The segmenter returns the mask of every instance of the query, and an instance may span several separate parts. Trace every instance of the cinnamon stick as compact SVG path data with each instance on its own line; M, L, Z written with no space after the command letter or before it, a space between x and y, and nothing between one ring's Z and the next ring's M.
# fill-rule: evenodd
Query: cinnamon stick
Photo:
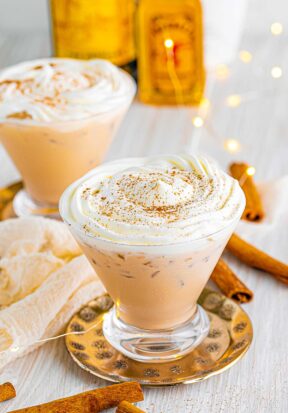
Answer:
M235 234L233 234L228 243L226 248L235 256L242 261L250 266L264 271L270 274L280 281L287 285L288 285L288 265L279 261L245 241Z
M264 212L262 203L260 195L256 186L254 182L253 176L250 176L247 172L249 165L245 163L234 163L230 165L230 172L233 177L238 180L240 185L245 193L246 201L246 206L242 216L242 218L251 221L261 221L264 216Z
M16 391L12 383L8 382L5 383L1 385L0 386L0 402L6 401L16 397Z
M144 411L138 408L134 405L129 403L130 402L124 401L120 403L116 411L116 413L145 413Z
M224 295L237 301L240 303L247 303L253 299L253 293L236 275L227 264L224 260L220 259L217 264L211 276L211 278L216 285L217 285Z
M143 400L143 393L140 384L136 382L129 382L127 383L118 384L102 388L93 390L69 397L53 401L40 405L17 410L9 413L90 413L97 413L105 409L116 407L122 401L126 400L130 402L137 402Z

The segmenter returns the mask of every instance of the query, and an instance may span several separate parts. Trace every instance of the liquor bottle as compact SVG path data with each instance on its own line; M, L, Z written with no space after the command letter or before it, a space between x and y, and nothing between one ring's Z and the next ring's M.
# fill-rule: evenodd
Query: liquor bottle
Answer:
M59 57L68 57L84 59L101 58L106 59L119 66L126 66L131 62L135 61L134 25L135 4L135 0L50 0L52 23L52 29L55 55Z
M146 103L157 104L175 104L179 105L186 104L196 105L200 103L203 94L205 83L205 73L203 59L202 9L200 0L139 0L137 16L138 68L139 90L140 100Z

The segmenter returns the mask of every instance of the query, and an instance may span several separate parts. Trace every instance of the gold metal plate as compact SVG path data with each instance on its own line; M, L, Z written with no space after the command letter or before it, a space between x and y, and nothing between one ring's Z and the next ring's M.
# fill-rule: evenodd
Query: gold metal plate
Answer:
M105 313L113 306L112 299L106 294L91 301L76 314L72 318L67 328L66 345L73 360L82 368L97 376L109 381L116 382L135 380L144 385L154 386L173 385L181 383L191 383L204 380L229 368L243 356L251 344L253 336L252 324L248 316L239 305L232 300L227 298L220 293L206 288L203 292L198 301L206 311L211 322L209 335L199 346L186 356L164 363L142 363L129 359L113 348L107 341L103 335L102 324ZM78 334L71 334L71 332L78 332Z

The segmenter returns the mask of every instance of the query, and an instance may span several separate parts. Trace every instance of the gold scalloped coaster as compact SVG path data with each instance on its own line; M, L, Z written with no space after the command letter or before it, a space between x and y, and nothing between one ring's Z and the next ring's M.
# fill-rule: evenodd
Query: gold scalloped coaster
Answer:
M206 288L201 295L198 302L206 311L210 320L210 330L208 335L202 343L189 354L181 358L164 363L144 363L135 361L123 355L111 346L103 335L102 324L106 312L113 306L113 302L109 295L105 294L94 299L73 316L67 328L66 345L71 357L79 366L92 374L109 381L116 382L135 380L144 385L154 386L173 385L181 383L191 383L204 380L229 368L239 360L247 351L252 341L253 335L252 324L248 316L238 304L218 292Z

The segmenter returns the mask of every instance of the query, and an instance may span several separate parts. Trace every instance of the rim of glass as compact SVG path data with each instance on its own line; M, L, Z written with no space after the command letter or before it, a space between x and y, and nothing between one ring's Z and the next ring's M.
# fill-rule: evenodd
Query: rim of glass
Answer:
M65 224L70 228L70 227L78 233L96 241L102 242L108 245L113 245L125 247L140 247L151 248L160 247L179 246L201 241L222 233L223 233L233 226L240 220L245 204L245 199L243 199L243 210L241 207L239 210L239 214L233 220L223 227L218 230L203 236L193 239L188 239L184 241L163 244L163 243L146 244L142 243L129 243L119 242L103 238L99 236L94 235L87 232L78 225L72 222L65 219L63 211L63 199L61 195L59 205L59 209L60 215Z
M129 158L122 158L104 162L81 177L72 183L65 189L60 198L58 205L59 212L62 219L66 224L78 233L85 236L89 239L93 239L100 242L122 246L141 247L148 247L186 245L184 244L200 241L214 236L226 231L230 227L237 224L241 218L246 203L246 199L243 191L238 182L238 185L240 190L241 196L239 201L238 210L233 218L220 228L205 235L202 235L196 238L173 242L165 243L149 243L149 244L141 242L128 243L121 241L116 241L112 239L105 238L99 235L90 233L84 229L80 223L73 219L68 219L71 215L69 206L70 202L69 201L78 186L87 181L87 179L93 177L96 169L99 172L106 173L108 168L115 164L120 164L124 163L126 166L128 159L129 161L128 166L133 165L135 161L141 161L147 157L131 157ZM158 158L159 155L154 157Z
M119 103L108 110L86 116L82 118L76 119L70 119L60 120L49 122L42 121L30 119L26 119L0 118L0 124L7 124L29 126L46 126L46 127L58 125L62 125L70 123L74 124L78 122L85 121L111 113L114 110L120 107L123 102L119 102ZM118 96L116 100L122 99L126 94L127 101L131 99L132 102L137 90L137 84L134 78L127 72L119 67L117 68L127 80L130 84L126 92ZM43 60L49 60L44 58L45 59L35 59L35 62ZM0 73L5 70L10 68L3 68ZM75 60L73 59L65 58L68 60ZM93 59L96 60L106 60L102 59ZM16 66L15 64L9 67ZM25 63L26 62L22 62L18 64ZM64 57L60 59L65 59ZM54 58L49 58L50 59Z
M145 247L150 248L157 247L185 245L189 243L197 242L220 234L226 231L231 227L239 222L241 218L246 203L246 199L243 191L241 187L239 186L242 195L238 211L234 218L221 228L208 234L192 239L188 239L183 241L167 243L152 243L148 244L144 243L126 243L122 241L118 242L113 240L104 238L98 235L92 234L84 230L81 225L76 222L72 220L67 219L68 215L68 202L65 201L69 198L68 194L72 191L73 193L73 187L88 175L93 174L94 169L93 169L82 177L75 181L65 189L60 198L58 207L60 215L63 221L76 232L83 235L89 239L93 239L108 245L114 245L130 247ZM128 160L125 158L121 159L117 159L109 162L111 164L121 162L125 162ZM99 165L100 168L106 165L106 163ZM138 159L136 158L129 158L132 159Z

